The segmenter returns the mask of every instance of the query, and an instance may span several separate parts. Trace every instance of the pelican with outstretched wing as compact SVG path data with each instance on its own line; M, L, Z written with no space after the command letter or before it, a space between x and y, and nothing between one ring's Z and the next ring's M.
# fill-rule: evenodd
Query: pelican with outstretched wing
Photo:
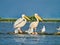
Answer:
M36 21L32 22L30 25L30 30L35 30L35 32L32 31L32 34L37 34L36 29L39 23L39 19L40 21L44 21L43 20L36 12L35 15L34 15L36 19Z
M27 20L31 20L26 16L25 15L24 13L22 16L22 18L17 19L15 23L14 24L14 25L15 30L16 28L15 33L21 32L19 33L22 33L21 27L23 27L27 22Z
M41 28L41 33L45 33L46 29L44 25L42 29Z

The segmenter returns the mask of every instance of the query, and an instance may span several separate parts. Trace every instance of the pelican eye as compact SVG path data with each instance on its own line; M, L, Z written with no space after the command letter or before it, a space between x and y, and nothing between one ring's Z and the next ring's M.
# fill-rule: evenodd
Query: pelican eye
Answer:
M25 19L22 20L25 21Z

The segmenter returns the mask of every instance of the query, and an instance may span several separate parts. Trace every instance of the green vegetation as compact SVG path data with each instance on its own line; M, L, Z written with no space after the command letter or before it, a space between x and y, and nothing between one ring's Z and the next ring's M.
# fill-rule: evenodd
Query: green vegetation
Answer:
M44 18L46 19L42 18L44 22L60 22L60 19L48 18ZM30 21L30 22L35 21L36 21L36 18L33 16L30 17L28 16L31 20Z
M43 20L46 22L60 22L60 20Z
M30 18L30 22L35 21L36 21L36 18L33 16L27 16Z
M0 22L14 22L18 19L16 18L1 18L0 16ZM60 19L54 19L50 18L49 20L49 18L45 18L45 20L43 17L43 21L46 22L60 22ZM36 21L36 18L33 16L27 16L31 19L30 22L35 21Z
M47 18L43 20L46 22L60 22L60 19L56 18Z
M2 18L1 17L0 22L12 22L16 21L16 18Z

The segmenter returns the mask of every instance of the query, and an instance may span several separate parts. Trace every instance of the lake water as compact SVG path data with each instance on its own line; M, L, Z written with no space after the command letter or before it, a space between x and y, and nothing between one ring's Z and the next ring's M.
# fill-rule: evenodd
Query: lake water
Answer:
M6 34L8 32L12 32L16 29L13 28L13 24L15 23L11 22L7 23L9 22L0 22L0 32L4 33L4 34L0 34L0 45L60 45L60 35L31 35L23 34L25 35L19 34ZM57 22L46 22L48 23L45 22L43 23L39 23L38 27L37 28L37 32L40 31L41 31L42 27L45 26L46 26L46 32L49 33L53 33L58 32L56 28L60 26L60 22L55 23ZM28 23L23 27L22 28L23 31L28 30L30 23Z

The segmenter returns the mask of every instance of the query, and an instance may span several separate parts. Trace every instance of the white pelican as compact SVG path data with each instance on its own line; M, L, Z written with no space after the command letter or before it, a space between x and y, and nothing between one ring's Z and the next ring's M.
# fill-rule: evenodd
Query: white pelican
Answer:
M27 22L27 20L31 20L26 16L25 15L24 13L22 16L22 18L17 19L15 23L14 24L14 28L16 28L15 33L19 33L18 32L22 33L21 27L23 27Z
M57 29L59 32L60 28L60 27L58 27Z
M30 24L30 28L29 29L32 34L37 34L36 29L38 25L40 19L40 21L43 21L41 17L37 15L39 14L35 13L35 15L34 15L37 21L35 21ZM35 30L35 32L32 31ZM28 32L29 34L29 31Z
M44 25L41 31L42 33L46 33L45 32L46 29Z

